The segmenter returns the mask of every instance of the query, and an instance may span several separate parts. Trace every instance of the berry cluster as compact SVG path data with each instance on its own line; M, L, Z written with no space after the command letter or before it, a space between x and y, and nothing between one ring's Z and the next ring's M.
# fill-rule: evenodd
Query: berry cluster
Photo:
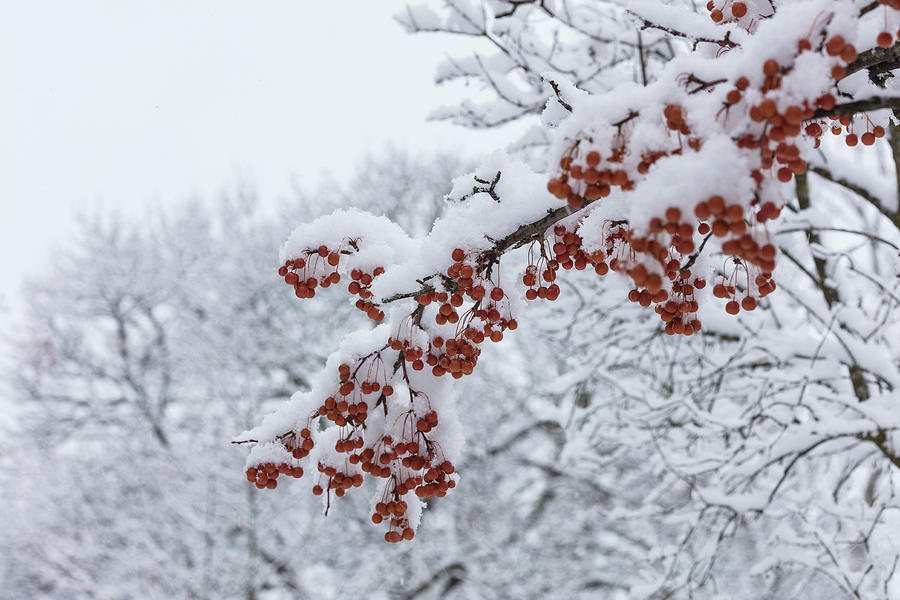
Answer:
M566 200L572 210L576 210L587 204L610 195L613 186L619 187L625 190L633 188L633 182L629 180L628 172L615 163L621 163L622 151L615 149L610 154L606 168L601 167L602 158L599 152L593 151L586 154L583 162L578 162L577 145L569 155L562 158L560 162L562 173L548 182L548 191L558 198Z
M283 277L285 282L293 287L298 298L313 298L317 287L327 288L340 282L341 276L338 270L342 255L350 252L344 246L357 250L357 240L349 240L333 250L324 244L315 249L306 249L300 256L286 261L278 270L279 276ZM354 305L373 320L379 322L384 319L384 313L372 300L371 284L375 278L384 273L384 268L379 266L368 272L359 268L352 269L350 273L351 281L348 286L349 293L353 296L360 296Z
M736 76L723 90L720 81L705 82L692 75L683 76L689 95L701 91L722 94L722 109L717 116L727 129L735 111L747 111L746 130L732 133L736 147L758 158L748 172L757 187L750 197L716 195L696 201L692 215L684 214L678 206L669 206L657 217L650 219L646 232L640 232L623 222L606 222L601 250L585 255L577 234L557 225L551 236L551 255L541 243L539 255L533 249L523 278L527 298L556 299L559 289L554 283L559 266L583 269L589 261L601 276L611 269L630 276L634 284L627 297L643 306L653 305L666 325L666 333L690 334L700 329L695 291L705 286L705 279L692 276L691 269L701 249L711 237L716 237L727 260L713 295L726 300L725 309L728 314L755 309L759 300L776 289L773 277L777 252L765 224L779 216L784 203L776 186L807 170L802 151L804 133L815 149L828 126L835 135L845 133L846 145L871 145L886 132L866 115L818 118L836 107L836 95L826 92L798 101L795 93L782 94L783 82L794 70L794 62L782 64L771 58L762 62L761 73ZM654 117L633 110L625 119L613 124L617 129L607 160L588 134L577 136L559 160L559 173L548 181L547 189L576 211L609 194L615 185L623 191L631 190L660 158L701 150L704 140L693 135L688 110L672 102L663 108L661 123L674 137L670 146L645 149L629 148L628 134L635 121ZM793 59L805 52L814 52L823 58L835 83L847 75L847 66L858 58L857 49L840 35L825 36L828 16L818 22L823 31L798 40ZM729 0L708 2L712 20L718 23L733 22L748 16L748 3ZM884 31L876 40L881 47L891 46L895 37ZM636 153L641 159L635 168L632 156ZM898 2L883 2L884 6L894 8Z
M314 495L322 495L327 488L329 493L333 490L336 497L343 497L348 489L354 487L359 487L363 484L363 479L362 475L358 473L352 474L348 472L342 472L337 468L332 466L328 466L320 462L317 466L320 477L320 483L315 484L312 490ZM321 478L327 478L326 487L322 486Z
M418 303L424 307L436 302L440 304L434 319L437 325L448 323L456 325L456 335L446 340L439 336L432 339L426 362L432 367L432 373L437 376L450 373L455 379L472 372L480 354L478 346L486 339L496 342L502 340L504 331L517 329L517 321L511 316L509 302L503 289L490 280L490 272L493 264L488 256L480 253L469 257L462 249L456 248L451 254L452 263L448 268L444 277L445 285L454 290L450 293L434 291L425 292L417 297ZM474 303L461 313L456 311L464 306L466 296Z
M636 286L628 294L629 299L645 307L655 304L654 310L665 324L665 333L690 335L701 329L701 323L697 316L698 303L694 296L695 289L702 289L705 285L705 279L694 277L685 260L696 248L693 239L695 227L691 220L683 217L681 210L676 207L668 207L663 219L656 217L651 220L648 234L640 235L634 230L627 231L624 242L631 251L612 265L615 270L628 275Z
M743 1L731 0L726 0L723 2L715 2L711 0L707 3L707 8L710 12L710 17L714 23L724 23L735 22L741 19L747 14L748 10L747 4Z
M374 269L370 274L360 269L353 269L350 273L351 281L348 286L348 290L351 295L358 295L359 297L355 304L356 308L366 313L369 318L377 322L384 320L384 312L371 300L372 294L370 290L373 280L384 272L384 268L379 266Z
M526 287L525 297L530 301L539 298L553 301L559 297L560 287L555 283L557 271L561 268L565 270L584 270L593 260L582 251L582 238L562 224L553 227L553 234L533 244L529 250L529 263L522 278L523 283Z
M315 448L316 419L323 418L337 426L337 437L333 446L318 454L317 466L318 478L312 489L313 494L341 497L351 488L361 486L366 475L386 481L383 495L384 511L379 503L373 516L374 523L388 522L389 530L384 538L390 542L412 539L414 533L403 496L412 492L419 498L443 496L457 484L451 476L455 471L452 462L445 457L439 443L432 437L439 424L439 418L424 394L415 391L405 373L405 362L421 361L423 350L412 345L424 332L410 320L379 350L358 359L353 367L346 363L339 365L333 391L306 420L306 427L279 436L280 444L295 460L292 464L263 463L247 469L247 478L261 488L275 489L279 472L300 478L304 473L299 463ZM397 403L392 382L399 371L409 391L409 408L388 408L388 402ZM368 416L369 403L384 407L384 422L377 425L394 432L376 435ZM398 353L393 372L387 369L383 354L390 348Z
M255 484L258 489L275 489L277 486L277 479L280 473L295 478L300 478L303 474L303 470L299 465L293 466L286 463L275 464L268 462L247 469L245 473L248 481Z
M285 282L293 287L298 298L314 298L317 285L326 288L340 281L340 275L337 270L340 259L340 253L327 249L324 245L315 250L308 250L306 256L288 260L278 270L279 276L283 277Z

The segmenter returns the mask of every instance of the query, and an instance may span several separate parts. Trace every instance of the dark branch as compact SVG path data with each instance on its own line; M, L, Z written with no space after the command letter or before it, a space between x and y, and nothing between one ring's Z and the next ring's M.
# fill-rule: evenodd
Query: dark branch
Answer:
M900 98L893 98L873 97L867 99L836 105L830 110L817 109L811 119L819 119L868 112L880 109L887 108L894 110L900 110Z
M562 98L560 90L557 83L552 80L547 81L551 87L556 95L557 99L563 108L564 108L569 112L573 112L573 107Z
M900 67L900 43L887 48L876 47L860 53L854 61L845 67L846 77L863 69L869 69L876 74L880 73L884 73Z
M630 13L642 19L642 23L641 30L652 29L656 29L677 37L689 40L693 42L693 49L696 50L697 45L702 42L715 44L721 47L733 48L740 45L730 39L730 31L726 32L725 36L721 39L715 39L699 36L693 36L678 30L668 27L656 24L642 18L634 13Z

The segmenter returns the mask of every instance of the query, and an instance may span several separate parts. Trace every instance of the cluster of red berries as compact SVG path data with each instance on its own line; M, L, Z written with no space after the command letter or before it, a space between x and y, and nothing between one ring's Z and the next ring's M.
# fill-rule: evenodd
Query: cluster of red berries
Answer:
M385 533L385 541L392 543L396 543L402 540L412 540L415 536L415 532L409 525L409 521L406 514L408 508L407 503L401 500L391 501L386 502L382 501L377 503L371 518L373 523L379 524L388 519L390 527L389 531Z
M404 439L395 440L390 436L383 436L375 446L349 456L350 464L359 464L362 471L373 476L386 479L381 502L377 503L372 518L373 523L378 524L387 519L389 527L384 539L389 542L397 542L403 539L409 540L413 538L407 515L408 505L401 498L412 491L420 498L442 497L457 484L448 476L456 471L451 461L441 458L437 444L426 436L438 423L437 413L432 410L419 417L411 410L405 416L402 430Z
M318 286L325 288L340 282L341 277L338 271L342 250L331 250L323 244L316 249L307 249L301 257L287 260L278 270L279 276L283 277L286 283L294 287L297 298L311 298L315 296L315 291ZM384 313L372 300L371 284L376 277L384 273L384 268L379 266L370 273L358 268L350 271L351 281L348 286L349 294L360 296L354 305L373 320L379 322L384 319ZM355 240L350 244L355 248Z
M314 442L311 438L311 432L309 428L304 428L297 434L291 434L285 437L285 446L295 459L301 459L309 455L314 446Z
M690 335L700 330L701 324L697 316L698 304L694 296L694 290L705 287L705 280L693 277L689 267L682 264L682 260L695 250L693 238L695 228L689 219L683 218L681 210L676 207L668 207L663 218L651 218L648 235L642 236L632 230L628 230L625 240L631 252L615 262L614 270L625 273L631 278L635 286L629 293L629 299L646 307L655 304L654 310L665 324L665 333Z
M393 542L412 538L414 534L406 514L407 504L400 498L411 491L421 498L443 496L457 484L451 476L455 471L453 463L445 458L439 444L430 437L439 423L438 413L432 409L420 411L411 406L391 427L399 425L401 433L400 440L386 434L367 446L365 436L369 402L385 405L385 418L387 422L387 399L395 394L382 354L388 347L398 352L400 361L421 363L413 367L421 370L423 350L411 342L418 326L410 321L407 327L391 336L386 347L358 359L354 367L346 363L339 365L334 393L326 398L314 413L308 417L306 428L280 436L281 444L298 462L309 455L314 446L311 429L314 419L324 417L340 428L332 457L321 457L317 465L319 477L312 490L314 495L331 494L341 498L349 489L363 485L364 474L387 480L385 495L385 510L378 509L372 519L376 523L388 520L389 530L385 536L386 541ZM298 465L265 463L247 469L247 478L261 488L274 489L277 485L276 479L279 473L301 478L304 470ZM450 346L453 352L471 352L452 347L460 345L454 340L444 341L437 339L432 341L429 350ZM410 388L410 400L421 394Z
M550 193L560 199L566 200L573 211L610 194L614 186L626 192L634 189L636 176L646 174L654 163L667 156L681 154L685 145L696 151L700 149L701 142L698 138L690 136L691 131L687 124L682 107L671 103L663 109L666 128L678 134L678 144L670 149L643 152L635 173L631 173L622 165L627 149L627 139L622 130L638 113L633 113L617 124L620 133L615 138L605 163L599 149L591 148L582 153L582 140L576 141L560 160L560 175L549 180L547 188Z
M344 363L339 369L339 382L336 393L327 397L317 409L316 416L321 416L341 427L348 425L355 426L364 425L367 419L369 406L366 398L379 393L387 397L393 392L392 388L383 390L380 383L375 379L364 378L360 384L355 377L351 378L350 367ZM376 354L364 360L363 364L369 364L368 372L371 376L373 370L377 371L378 367L383 367L380 356Z
M564 270L584 270L590 261L586 254L582 251L582 238L573 231L569 231L564 225L556 225L553 229L553 237L549 240L552 244L551 248L557 265Z
M455 480L448 476L456 471L451 462L446 460L440 463L430 464L421 456L407 456L402 459L402 465L411 470L420 472L424 470L424 474L414 474L403 480L398 476L391 477L382 491L381 499L376 503L371 519L374 524L388 523L389 529L383 538L390 543L396 543L402 540L412 540L416 534L410 525L408 510L408 504L400 498L413 489L418 498L444 497L449 489L455 487ZM410 442L407 447L411 445L417 448L418 444ZM407 450L413 454L418 450ZM400 455L403 453L401 441Z
M655 311L665 323L665 333L691 335L702 327L696 313L699 307L693 291L705 287L706 280L693 276L684 260L697 249L693 234L707 235L711 232L718 237L734 236L723 243L725 253L741 258L758 267L758 274L775 289L770 275L774 267L774 246L768 243L759 243L748 230L748 223L761 223L778 216L781 210L769 201L751 211L753 218L745 216L745 209L737 204L727 205L722 196L714 196L696 205L693 217L684 217L678 207L667 207L664 216L651 219L648 234L640 235L617 222L606 222L604 232L603 249L588 256L581 249L581 237L558 224L553 231L553 259L545 259L546 251L541 246L541 258L530 263L523 277L527 298L548 297L534 289L539 268L543 268L544 280L553 281L558 267L583 268L582 260L590 261L598 274L603 275L610 269L629 275L636 286L628 294L629 299L646 307L655 304ZM670 111L666 119L673 120L678 114Z
M669 299L659 301L654 309L661 319L666 324L664 330L669 335L681 334L689 336L701 330L701 323L696 314L699 305L694 296L694 290L703 288L706 284L704 279L697 277L692 280L690 278L690 271L686 270L682 275L688 275L672 282L673 293ZM643 297L636 300L646 307Z
M630 233L625 222L619 222L605 221L603 224L601 249L590 254L589 257L594 267L595 273L601 276L606 275L612 269L618 272L620 259L627 249Z
M629 299L646 307L655 304L654 310L664 322L666 333L691 335L702 327L696 313L699 307L693 291L706 286L705 279L693 277L687 261L697 247L694 236L712 234L721 238L733 236L723 242L725 253L745 260L770 282L774 265L774 245L758 242L748 229L751 224L762 223L779 215L781 209L769 201L753 208L748 216L740 204L727 205L722 196L715 196L697 204L693 215L687 218L678 207L668 207L663 216L651 219L648 234L642 235L617 222L607 222L604 227L603 249L588 256L582 251L580 236L560 225L554 227L551 248L554 258L549 258L543 244L540 248L540 256L535 262L533 249L523 280L527 287L526 298L546 297L553 300L558 293L550 295L548 288L536 287L539 273L546 282L555 281L557 268L584 268L590 261L598 274L603 275L610 269L629 275L636 286L628 293ZM684 121L684 113L680 107L669 105L664 110L667 127L681 135L689 135L690 131ZM774 150L775 158L781 161L796 158L795 148L783 143ZM672 152L654 153L660 156L682 151L680 147ZM740 89L746 89L745 82L739 82ZM699 140L690 146L699 147Z
M277 479L280 473L295 478L301 478L303 474L303 469L299 466L294 466L284 463L276 464L268 462L247 469L245 473L248 481L255 484L258 489L275 489L277 486Z
M747 3L736 0L725 0L725 2L715 2L711 0L707 4L707 8L710 12L710 17L714 23L725 23L734 22L744 17L748 11Z
M627 171L615 163L620 163L624 154L621 150L613 150L605 169L600 166L602 158L599 152L595 151L588 152L584 157L584 161L580 162L576 144L560 162L562 173L548 182L547 190L559 199L567 200L572 211L610 194L613 186L626 190L633 189L634 182L630 180Z
M553 301L559 297L560 287L555 283L557 271L561 268L565 270L584 270L593 260L582 251L582 238L562 224L558 224L553 229L553 234L534 243L529 250L529 263L522 278L523 283L526 287L525 297L530 301L539 298Z
M363 477L360 473L352 474L340 471L337 467L328 466L320 462L317 466L320 477L324 477L328 479L324 488L321 482L313 486L312 493L315 495L322 495L326 490L330 493L332 489L337 497L343 497L348 489L355 487L360 487L363 482Z
M441 376L448 373L455 379L473 373L482 350L477 346L485 340L484 332L472 327L467 327L461 335L444 341L441 337L434 338L427 358L427 364L432 367L432 375Z
M728 300L724 308L728 314L737 315L741 309L752 312L758 305L757 298L762 298L775 290L776 285L770 273L764 272L756 275L755 280L757 292L755 296L751 294L750 279L750 271L745 263L735 262L736 267L730 276L723 275L722 280L713 287L713 293L715 297ZM746 285L739 304L738 300L738 290L736 285L738 276L742 269L747 275Z
M778 217L782 208L765 186L766 174L773 171L776 180L787 183L808 169L795 139L805 133L818 147L827 120L812 121L817 110L828 111L836 106L836 99L830 92L806 101L781 106L774 92L781 89L784 76L793 69L770 58L762 63L761 100L745 107L752 122L763 126L735 138L738 147L759 152L761 166L750 173L758 188L748 208L717 195L697 203L693 215L683 218L679 207L666 207L664 215L650 220L649 231L641 235L620 223L607 222L603 250L587 256L580 249L580 238L560 226L554 229L550 256L542 244L536 261L533 248L523 280L527 288L525 297L555 299L559 292L542 283L552 283L560 266L583 268L590 261L600 276L612 269L629 275L636 286L629 292L629 299L646 307L656 303L655 310L666 323L667 333L690 333L700 328L693 290L705 287L705 280L691 277L692 254L698 249L695 234L722 238L722 250L736 268L714 288L714 296L727 299L726 312L736 314L742 309L753 310L760 299L774 290L775 249L763 224ZM548 190L558 198L566 199L573 211L609 194L613 184L627 191L659 158L701 148L702 140L692 137L685 108L673 103L663 108L664 127L678 136L676 147L643 152L636 174L620 168L627 147L623 126L639 114L634 112L616 125L619 129L606 169L599 149L591 148L589 139L576 140L560 160L560 173L548 181ZM827 39L817 51L832 59L832 78L837 81L845 77L847 65L857 59L857 50L838 34ZM852 130L852 116L833 117L831 128L836 135L846 131L847 145L871 145L886 133L866 117L865 132L859 138ZM748 15L747 3L727 0L708 3L714 22L734 21ZM737 110L751 85L749 77L739 75L725 95L723 111ZM809 39L799 40L796 53L814 51ZM893 44L893 35L883 32L877 41L882 48ZM711 91L716 85L702 87ZM893 8L893 2L881 2Z
M449 373L455 378L472 373L480 353L478 346L486 339L496 342L502 340L504 331L517 329L517 321L510 315L509 302L503 289L493 283L488 275L490 267L485 256L481 254L469 256L458 247L451 252L452 263L446 271L445 281L454 291L450 294L433 290L417 296L418 303L425 307L437 301L440 305L434 321L441 326L446 323L457 324L457 335L445 341L440 336L432 340L425 361L432 367L432 373L437 376ZM474 304L461 314L457 310L464 306L466 295Z
M665 117L666 126L669 130L678 132L684 135L690 135L690 129L686 122L682 106L671 104L665 107L663 113L664 119Z
M816 137L817 147L823 132L823 125L830 128L832 134L839 135L846 133L844 140L847 146L853 147L860 143L866 146L871 146L875 144L876 139L884 137L885 131L883 127L879 125L874 125L868 116L865 117L865 132L858 136L854 131L854 118L850 115L843 115L839 117L832 117L829 124L824 122L820 123L812 123L806 127L806 133L811 136Z
M330 251L324 244L316 250L307 250L306 256L288 260L278 270L279 276L283 277L285 282L293 287L298 298L314 298L317 285L326 288L340 281L340 275L336 269L340 261L340 254L336 251Z
M350 273L351 281L348 286L348 290L351 295L358 295L359 297L355 304L356 308L366 313L369 318L377 322L384 320L384 312L371 300L372 294L370 290L373 280L384 272L384 268L379 266L374 269L372 273L368 273L360 269L353 269Z
M693 225L680 222L681 211L672 207L667 213L667 222L663 223L657 219L651 225L652 233L646 237L637 236L618 222L606 222L604 228L603 249L588 256L582 249L582 238L562 225L556 225L549 240L554 258L546 259L546 248L541 244L541 256L536 263L531 261L522 280L528 286L534 285L538 268L543 268L544 278L552 281L558 268L583 270L589 264L593 264L596 273L604 276L611 268L631 277L636 287L629 292L628 299L646 307L657 303L655 310L666 324L666 332L690 335L701 328L696 316L697 304L693 296L694 287L701 290L706 282L699 278L691 279L690 269L682 269L679 261L671 257L671 248L683 253L693 252ZM645 254L656 261L662 274L653 271L634 258L640 254ZM530 286L525 295L530 300L541 296ZM664 288L664 277L669 278L672 295ZM672 236L663 242L659 237L667 235Z
M446 292L430 291L419 295L416 299L420 305L427 306L435 302L440 305L435 316L435 321L439 326L448 323L454 324L458 323L460 316L455 309L462 306L464 299L461 293L456 292L450 295Z

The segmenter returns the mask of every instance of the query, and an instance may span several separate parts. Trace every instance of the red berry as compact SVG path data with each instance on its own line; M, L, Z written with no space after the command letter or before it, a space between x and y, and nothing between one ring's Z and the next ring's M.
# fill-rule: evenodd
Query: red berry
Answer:
M843 36L837 35L828 40L826 44L826 52L831 56L838 56L843 51L845 44L846 46Z

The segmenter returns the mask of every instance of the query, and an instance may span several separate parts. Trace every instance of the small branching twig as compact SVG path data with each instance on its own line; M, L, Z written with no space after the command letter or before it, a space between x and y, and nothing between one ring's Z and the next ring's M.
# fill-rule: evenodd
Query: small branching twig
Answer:
M698 43L708 43L715 44L721 47L733 48L740 45L730 39L730 31L726 32L725 36L721 39L715 39L699 36L693 36L673 28L653 23L642 18L643 23L640 30L652 29L656 29L677 37L689 40L693 42L693 50L696 50Z
M554 92L560 105L569 112L573 112L573 107L567 102L562 98L558 83L552 80L549 80L548 83L550 85Z

